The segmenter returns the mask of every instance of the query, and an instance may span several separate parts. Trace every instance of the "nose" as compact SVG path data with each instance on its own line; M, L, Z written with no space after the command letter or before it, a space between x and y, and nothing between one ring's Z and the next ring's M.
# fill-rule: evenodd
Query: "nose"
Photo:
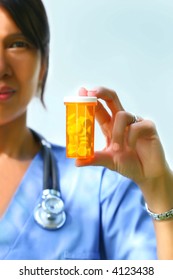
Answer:
M8 60L5 50L3 50L0 46L0 79L6 78L12 75L10 74L12 73L11 70Z

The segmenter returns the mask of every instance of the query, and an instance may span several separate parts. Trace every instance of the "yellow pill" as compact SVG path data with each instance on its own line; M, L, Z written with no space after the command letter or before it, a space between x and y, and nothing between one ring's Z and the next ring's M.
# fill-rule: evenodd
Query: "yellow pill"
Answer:
M82 132L83 130L83 126L79 123L77 123L76 128L76 132L77 134Z
M68 116L68 121L73 121L71 120L75 119L75 114L73 113Z
M67 150L68 148L68 154L70 155L74 155L72 154L76 153L76 145L70 144L69 143Z
M91 119L87 118L85 123L86 123L87 128L88 126L92 126L93 122Z
M85 123L85 117L81 116L76 120L82 125Z
M68 135L72 135L76 133L76 126L74 125L71 125L67 126L67 133Z
M89 143L85 141L80 141L80 144L78 145L83 146L87 148L89 145Z
M87 141L85 140L89 137L84 136L80 136L79 139L81 141Z
M87 129L87 133L91 134L92 130L92 127L90 125Z
M80 147L79 145L78 151L78 155L81 156L86 156L87 152L87 150L85 146L81 145Z

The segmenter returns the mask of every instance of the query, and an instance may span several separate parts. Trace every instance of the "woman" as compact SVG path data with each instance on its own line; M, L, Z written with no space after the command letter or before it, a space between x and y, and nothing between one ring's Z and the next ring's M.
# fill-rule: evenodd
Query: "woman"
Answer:
M0 193L2 194L0 200L0 214L2 215L6 208L31 161L40 148L39 142L35 140L31 132L26 126L26 109L31 99L42 83L46 77L47 59L47 46L41 50L39 44L40 44L39 39L44 40L38 37L36 42L31 33L27 39L27 22L22 20L22 16L23 14L19 3L7 3L10 1L1 1L0 4L1 12L0 16L1 24L1 40L0 63L0 134L1 157L0 164L2 174L0 180ZM19 23L22 27L23 31L18 27L14 23L11 17L7 11L8 8L15 12L14 7L18 12L13 16L21 21ZM38 20L36 12L32 16L33 22ZM29 5L23 4L23 8L27 8L29 14ZM45 46L49 38L45 38ZM43 23L40 20L39 24Z
M47 229L35 221L34 214L41 199L45 176L46 167L42 152L46 142L42 137L27 127L26 122L28 104L34 96L39 95L43 103L43 95L48 68L49 48L49 28L46 14L41 0L0 0L0 141L0 165L1 169L0 184L0 259L156 259L155 235L152 221L145 209L143 196L134 181L140 185L150 209L158 211L165 211L170 205L165 196L165 204L160 204L158 190L162 189L162 196L172 180L172 174L166 164L160 142L153 125L149 125L143 120L134 123L132 115L124 111L116 95L113 91L101 88L94 91L80 90L81 95L95 95L105 101L113 113L111 117L99 102L97 111L97 119L107 139L107 145L104 151L96 153L92 162L76 161L77 166L90 165L100 165L100 167L94 167L76 168L73 160L65 158L65 149L56 145L46 144L52 151L56 161L56 170L59 175L60 192L65 204L66 219L64 226L52 231ZM155 231L160 232L159 224ZM156 156L158 165L155 165ZM148 159L152 159L149 164ZM157 196L157 200L152 200Z

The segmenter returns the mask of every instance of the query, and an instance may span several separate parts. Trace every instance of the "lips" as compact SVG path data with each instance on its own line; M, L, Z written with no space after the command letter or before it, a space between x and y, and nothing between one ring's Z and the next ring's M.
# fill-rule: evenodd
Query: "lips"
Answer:
M10 87L6 86L1 86L0 89L0 101L4 101L9 99L13 96L16 91L16 90Z

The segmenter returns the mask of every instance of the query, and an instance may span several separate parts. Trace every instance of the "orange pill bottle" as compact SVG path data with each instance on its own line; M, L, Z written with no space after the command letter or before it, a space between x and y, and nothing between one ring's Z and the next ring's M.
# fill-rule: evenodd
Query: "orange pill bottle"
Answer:
M94 138L95 116L95 107L97 103L97 97L77 96L68 96L64 98L64 103L66 106L66 156L70 158L90 158L94 156Z

